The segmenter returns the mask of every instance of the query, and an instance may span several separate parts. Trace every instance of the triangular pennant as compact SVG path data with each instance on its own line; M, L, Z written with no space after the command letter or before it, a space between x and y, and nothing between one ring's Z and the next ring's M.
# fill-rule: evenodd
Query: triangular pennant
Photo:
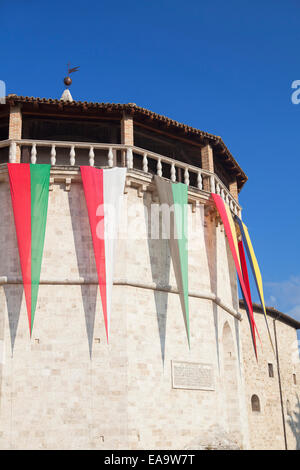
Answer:
M225 204L223 200L219 195L212 193L212 197L219 213L224 226L229 245L234 261L243 296L245 300L246 311L248 310L250 317L253 317L253 308L248 296L247 290L244 281L241 269L241 264L239 256L238 246L236 232L234 223L229 206ZM254 349L257 358L257 353L256 348L254 342ZM251 328L252 338L254 333ZM251 320L250 325L251 327Z
M50 173L50 165L38 164L17 164L8 164L8 169L11 195L17 238L24 289L30 330L30 336L32 333L35 313L37 302L45 235L48 206Z
M250 286L248 272L247 266L244 249L242 240L241 239L238 243L239 254L240 258L241 265L243 277L248 295L249 300L252 306L252 300Z
M249 300L252 306L253 306L252 302L250 286L248 273L246 260L242 241L238 241L238 246L242 272L245 285L248 295ZM251 312L248 311L246 302L244 297L244 302L250 326L255 351L257 350L256 345L255 330L257 330L255 321L254 320L254 316L253 311Z
M188 292L188 252L187 229L187 215L188 193L187 185L180 183L172 183L157 176L155 176L156 185L158 192L161 204L165 204L169 207L171 216L173 214L174 220L171 221L170 226L169 246L175 275L180 298L189 345L190 345L189 305Z
M124 190L126 174L126 168L99 169L89 166L81 166L80 168L87 207L92 238L97 272L102 304L106 333L108 342L109 336L111 309L113 278L114 258L114 242L116 238L120 206Z
M264 298L263 285L262 278L259 266L254 251L247 227L238 216L234 216L239 226L243 241L248 257L257 289L260 299L264 315L269 337L274 354L275 354L275 351L268 323L266 310Z

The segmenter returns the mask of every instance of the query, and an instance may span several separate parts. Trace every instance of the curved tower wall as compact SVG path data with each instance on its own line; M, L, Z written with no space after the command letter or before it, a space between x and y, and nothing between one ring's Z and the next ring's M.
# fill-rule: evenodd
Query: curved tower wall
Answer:
M137 173L129 171L116 250L110 340L107 345L87 212L79 171L73 170L74 180L70 186L63 181L69 170L60 170L61 179L50 186L48 216L40 286L33 333L30 339L7 174L2 168L0 187L0 243L0 276L5 276L0 285L0 341L2 362L0 366L1 393L0 398L0 449L63 448L120 449L187 448L203 438L206 433L229 431L241 447L248 445L247 420L245 407L240 329L240 319L234 315L239 310L234 266L222 226L216 225L215 214L205 212L203 200L199 199L196 205L189 204L188 221L198 228L189 240L189 294L191 345L189 350L179 297L167 240L149 238L149 228L146 213L158 202L155 188L149 184L141 193L130 182L138 179ZM174 361L184 368L184 363L208 364L213 372L213 390L187 389L187 378L183 388L173 388ZM234 387L234 397L230 393L231 380ZM224 342L224 324L227 334Z

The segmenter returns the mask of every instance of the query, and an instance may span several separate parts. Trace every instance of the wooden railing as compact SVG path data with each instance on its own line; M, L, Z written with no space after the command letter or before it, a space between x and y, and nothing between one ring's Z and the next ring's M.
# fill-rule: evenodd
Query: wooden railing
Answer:
M23 139L19 140L10 140L0 141L0 148L9 147L9 162L16 163L17 147L30 149L29 154L29 159L32 164L38 163L39 153L39 149L49 149L49 158L48 162L52 165L57 165L57 150L62 149L67 150L69 157L68 165L72 166L76 166L76 157L79 152L83 150L88 151L88 162L90 166L95 166L95 152L100 151L105 152L105 165L100 165L111 167L115 166L115 157L117 153L121 154L121 164L130 170L134 169L164 177L169 179L174 182L181 180L187 185L202 191L211 192L215 193L221 196L235 214L240 214L240 206L231 194L226 186L216 174L200 168L138 147L118 144L78 142L35 140Z

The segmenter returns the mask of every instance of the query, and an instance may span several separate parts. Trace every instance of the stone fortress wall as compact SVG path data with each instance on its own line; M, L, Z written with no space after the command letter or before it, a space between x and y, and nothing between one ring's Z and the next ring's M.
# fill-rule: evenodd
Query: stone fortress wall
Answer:
M4 177L0 184L1 223L0 237L2 249L0 253L1 276L6 276L8 281L0 286L2 363L1 368L0 448L115 448L185 448L207 432L219 429L230 432L233 440L243 447L248 446L248 436L241 345L241 322L237 317L238 303L234 268L223 231L210 216L204 216L204 205L198 205L194 213L189 204L189 218L198 218L200 232L189 240L189 273L191 346L189 350L167 239L153 240L148 238L148 222L145 217L145 208L153 203L153 195L146 191L140 198L136 189L129 187L124 197L124 209L120 229L120 238L117 243L110 342L106 342L87 213L81 182L73 183L67 192L65 184L54 184L49 194L49 206L40 289L33 333L30 339L20 271L16 238L8 182ZM171 361L186 363L208 364L213 372L211 390L192 390L172 387ZM133 239L122 237L126 223L133 224L144 232L144 237ZM212 293L217 294L231 314L209 299Z
M300 372L297 334L295 329L280 319L271 318L268 314L268 322L272 339L276 354L274 354L268 335L263 313L255 312L255 319L261 339L262 347L258 339L258 363L253 359L251 339L248 333L246 321L242 321L242 334L243 356L246 390L246 406L247 404L250 441L249 444L251 449L295 449L300 450L300 392L299 388ZM260 411L252 410L251 400L254 394L259 398ZM269 374L269 367L274 371Z
M0 449L119 449L276 448L299 448L300 423L299 392L300 371L295 352L297 323L275 315L269 321L274 344L277 335L277 357L271 350L262 314L257 311L255 315L262 341L263 351L258 343L259 361L255 360L246 313L239 303L235 269L223 227L208 202L211 191L222 195L235 213L239 213L238 193L248 179L220 137L190 127L130 103L126 104L73 102L23 97L10 94L1 109L0 126L2 140L0 144L0 161L51 163L49 206L40 288L32 338L30 339L6 167L0 167ZM107 345L87 211L78 166L89 163L93 165L125 165L129 168L119 235L116 249L110 341ZM150 237L147 211L157 208L158 199L152 181L153 174L166 175L189 186L189 228L196 227L189 241L189 297L191 344L189 348L167 239ZM269 363L273 369L273 377L269 377Z

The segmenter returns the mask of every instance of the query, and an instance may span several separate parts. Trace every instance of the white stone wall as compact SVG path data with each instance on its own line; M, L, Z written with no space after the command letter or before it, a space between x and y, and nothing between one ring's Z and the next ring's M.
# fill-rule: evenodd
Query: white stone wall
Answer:
M33 332L30 340L22 284L0 284L0 345L3 349L0 380L0 449L7 449L128 449L172 449L187 448L203 440L203 436L220 431L229 432L231 420L239 424L239 431L231 437L243 448L248 447L248 423L245 396L240 321L211 300L204 298L207 293L213 292L233 310L237 310L237 291L234 267L223 230L209 217L204 217L203 205L194 212L189 206L189 220L200 219L200 228L189 243L190 324L191 346L189 350L178 293L164 291L165 285L177 289L167 240L148 240L145 208L151 204L151 194L145 191L140 198L135 188L128 188L123 214L129 214L122 218L120 236L117 246L110 342L106 341L87 214L81 183L72 183L69 193L64 183L55 184L49 196L49 208L40 288ZM7 180L0 183L0 275L17 281L21 278L13 218ZM171 360L214 364L215 391L172 389ZM144 231L145 236L130 240L122 236L129 221ZM223 344L224 324L231 339ZM233 383L234 399L230 395L230 387ZM230 380L223 371L230 370Z
M276 357L273 352L267 331L264 315L260 313L255 313L255 320L260 336L262 345L257 339L258 361L256 361L252 345L248 321L245 312L243 312L242 335L246 388L246 402L247 406L250 438L250 449L285 449L285 442L277 363ZM300 388L299 384L300 376L299 360L297 356L297 337L296 330L280 320L276 320L277 343L283 402L283 409L286 432L287 449L300 449ZM251 406L251 397L254 393L259 397L261 412L253 412ZM273 344L275 349L274 320L268 315L268 322ZM274 377L269 377L268 363L273 364ZM289 400L291 407L291 416L287 415L286 401ZM293 372L297 378L297 385L293 384Z

